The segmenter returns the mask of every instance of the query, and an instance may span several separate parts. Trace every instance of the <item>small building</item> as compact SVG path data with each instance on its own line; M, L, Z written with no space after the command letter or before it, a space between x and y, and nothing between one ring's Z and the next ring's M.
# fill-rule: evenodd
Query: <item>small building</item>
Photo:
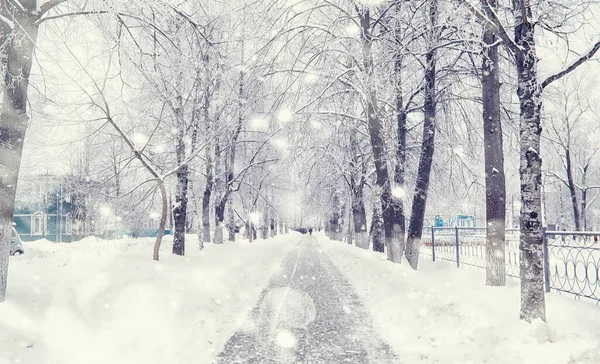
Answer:
M55 242L73 242L73 220L70 213L63 215L51 214L41 211L37 211L33 213L15 213L12 220L15 224L15 228L23 241L33 241L41 239L46 239Z
M55 242L71 242L79 224L73 217L74 206L71 202L71 194L66 190L64 177L44 174L43 175L27 176L19 180L13 220L16 229L23 241L31 241L45 239Z

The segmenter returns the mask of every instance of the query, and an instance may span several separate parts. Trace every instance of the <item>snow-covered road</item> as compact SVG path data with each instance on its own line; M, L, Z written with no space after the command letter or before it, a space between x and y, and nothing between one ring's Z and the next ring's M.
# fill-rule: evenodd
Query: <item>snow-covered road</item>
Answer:
M375 331L370 318L360 300L346 279L321 250L314 236L305 235L296 246L283 260L281 271L274 274L268 286L263 292L251 315L242 328L229 340L219 358L219 364L246 363L313 363L317 364L342 363L398 363L397 357Z

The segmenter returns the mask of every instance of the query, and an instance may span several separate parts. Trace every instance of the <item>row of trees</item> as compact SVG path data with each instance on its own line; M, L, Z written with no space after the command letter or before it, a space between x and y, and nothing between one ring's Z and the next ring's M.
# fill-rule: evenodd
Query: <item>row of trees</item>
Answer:
M574 3L570 6L514 1L508 6L499 1L483 0L479 2L427 0L385 2L374 6L358 2L327 2L332 18L313 18L311 26L329 30L341 23L347 32L328 40L327 52L319 51L318 56L330 70L315 98L330 101L324 113L323 102L310 101L307 108L340 124L341 131L328 141L336 145L336 180L330 180L332 195L327 227L333 237L340 237L342 219L354 226L354 237L358 247L369 248L363 239L366 229L363 187L369 186L372 199L372 248L377 251L386 251L389 261L401 262L403 255L416 270L436 147L440 144L437 133L451 123L467 124L467 134L476 133L483 151L484 178L478 178L485 189L487 241L487 285L505 285L505 236L507 204L503 123L519 135L518 146L520 196L522 318L529 321L545 317L542 269L542 165L541 148L543 91L594 56L600 44L593 42L585 53L577 53L565 60L566 66L554 73L543 77L538 76L539 55L535 45L538 37L562 39L574 32L555 29L576 29L586 22L585 13L595 9L590 4ZM568 146L573 144L557 136L551 140L562 147L566 160L567 178L560 180L570 187L574 210L590 207L585 193L596 187L584 179L576 186L571 177ZM595 152L586 148L579 170L585 176ZM471 144L464 130L456 128L454 137ZM331 148L324 148L321 161L330 163ZM468 161L464 161L461 170L471 172ZM566 110L567 118L578 117L572 110ZM410 217L405 217L405 205L410 205ZM575 202L580 192L584 205ZM360 106L348 109L354 99ZM479 127L472 120L475 116L479 118ZM470 120L456 120L456 116L466 117ZM581 219L575 215L577 229ZM464 158L464 153L456 153L458 158ZM412 179L414 188L406 183ZM511 122L518 116L519 123Z
M172 213L174 229L173 254L185 255L185 232L197 231L201 249L205 242L223 243L223 228L228 227L228 240L235 240L234 221L241 218L251 239L258 220L263 238L275 233L277 225L303 224L305 216L318 210L332 236L387 254L388 259L399 264L404 259L417 270L422 230L431 195L455 201L467 197L477 201L477 187L486 198L487 256L487 285L504 285L504 238L508 186L517 185L520 196L522 319L545 318L542 270L542 113L543 91L590 59L600 46L596 42L587 52L570 54L561 69L545 77L539 77L537 39L565 40L587 22L586 11L595 11L586 1L561 4L515 0L507 4L500 0L391 0L372 3L349 0L189 2L151 1L130 4L108 1L12 0L2 4L0 23L0 59L3 75L0 159L10 162L0 164L0 247L0 299L4 299L11 218L31 99L34 117L64 125L69 114L86 148L81 147L80 178L112 186L103 193L109 202L133 211L161 211L153 259L158 259L162 233ZM571 132L565 137L558 123L551 143L564 158L566 175L547 170L568 188L578 229L587 222L585 212L593 202L592 166L596 152L574 150L578 120L589 111L577 100L573 107L560 100L551 115L565 114L560 120ZM505 157L519 160L518 179L504 164ZM39 72L31 75L36 43ZM44 38L60 51L43 49ZM581 168L581 182L574 177L575 164ZM174 201L169 201L168 188L174 190ZM29 81L37 86L28 92Z
M261 227L260 236L267 237L285 229L286 201L278 196L291 175L287 169L275 164L288 158L291 112L284 104L293 94L294 75L276 72L276 57L289 50L282 49L290 41L285 33L271 35L268 24L279 22L287 7L247 4L243 1L217 4L189 3L176 5L166 2L131 3L49 1L39 8L35 1L14 1L2 6L2 68L4 77L2 118L3 158L14 164L2 164L6 172L2 187L3 249L8 246L22 146L29 119L26 107L29 99L35 102L31 113L48 126L57 124L76 135L78 152L69 174L78 181L88 208L110 205L133 225L150 212L159 212L158 236L155 244L154 259L158 260L162 235L170 215L174 226L173 254L185 255L185 233L198 231L201 249L205 242L224 243L223 229L227 227L229 240L235 240L235 220L242 220L251 239L257 236L256 225ZM2 267L2 300L5 292L8 254L6 249ZM36 56L42 67L32 74L33 52L37 42ZM250 37L247 30L248 23L257 27ZM173 201L169 201L168 189L175 190ZM51 43L53 52L43 46L45 41ZM36 86L27 92L30 81ZM47 38L35 39L39 32Z

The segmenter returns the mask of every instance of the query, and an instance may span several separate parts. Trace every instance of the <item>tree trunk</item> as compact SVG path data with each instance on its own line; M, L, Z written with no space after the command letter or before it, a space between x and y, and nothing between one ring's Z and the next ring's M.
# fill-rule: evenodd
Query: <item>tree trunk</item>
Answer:
M249 217L246 221L245 226L245 237L250 241L248 242L253 242L256 238L256 237L254 233L254 226Z
M269 217L267 213L266 212L267 209L265 209L265 213L263 215L263 219L261 229L261 238L265 240L269 238Z
M587 189L583 189L581 193L582 193L581 212L581 226L583 230L584 231L588 231L587 216Z
M161 219L159 223L158 231L154 246L153 257L154 260L157 261L159 260L159 256L160 248L166 225L167 220L168 208L167 209L168 202L166 189L163 180L158 179L157 181L161 195L162 208L161 213Z
M388 260L400 264L404 247L404 221L397 221L398 216L403 215L402 206L397 200L392 197L391 186L385 153L385 143L383 137L383 129L377 104L377 98L372 79L374 70L372 52L371 16L368 7L363 7L359 12L361 28L362 51L364 68L368 76L366 98L367 108L366 112L370 139L376 172L376 183L381 192L381 198L383 225L385 237L385 243L388 248ZM385 247L374 243L373 250L383 252Z
M520 318L529 322L538 319L546 320L543 272L543 261L541 211L542 207L541 192L542 176L541 172L542 160L540 153L542 90L537 78L537 56L535 47L534 24L530 22L532 14L529 2L513 1L515 18L515 42L519 48L515 55L518 78L518 95L520 103L520 166L521 200L520 225L521 234L520 249L521 306Z
M348 222L347 226L346 239L346 243L350 245L353 245L354 243L354 239L352 219L352 211L349 211Z
M172 234L174 230L174 223L173 219L174 217L174 213L173 208L174 208L172 192L170 191L169 190L168 197L168 204L170 207L168 218L169 218L169 225L171 232Z
M215 231L213 240L214 244L224 244L223 235L224 222L225 214L226 200L220 200L222 201L215 206Z
M365 249L368 249L370 244L368 235L367 228L366 214L364 205L361 199L360 203L353 204L352 214L354 229L355 242L357 247Z
M484 143L484 155L486 190L486 286L506 286L505 247L506 186L505 182L503 149L503 139L500 110L500 92L498 42L497 36L493 25L485 22L483 32L483 39L484 43L482 67L482 88ZM497 7L497 0L482 0L482 6L488 6L495 11Z
M202 233L200 243L200 249L203 249L205 243L211 241L210 236L210 202L213 185L212 182L212 175L207 175L206 187L203 194L202 203Z
M188 193L189 170L187 166L183 166L177 173L177 189L175 206L173 210L175 228L173 238L173 249L172 253L181 256L185 255L185 239L187 215Z
M568 136L567 146L565 148L565 160L566 164L565 166L567 177L567 182L571 198L573 210L574 222L576 231L581 231L581 217L579 209L579 204L577 196L577 188L574 181L573 172L570 144L570 136Z
M340 229L339 203L339 199L337 195L334 195L332 205L332 212L331 217L328 224L329 225L328 230L330 233L330 239L335 240L339 240L339 236L338 236Z
M588 210L587 199L588 188L587 183L587 173L589 166L589 161L582 169L582 176L581 199L581 226L584 231L588 231L587 216L587 208Z
M233 205L233 201L229 201L228 206L229 223L228 232L228 240L231 242L235 242L236 233L235 232L235 226L236 228L235 219L235 214Z
M211 148L208 147L206 159L206 186L204 191L202 204L203 222L203 238L204 242L210 242L211 240L210 226L211 216L210 217L211 198L218 185L218 180L219 172L218 170L220 154L219 140L214 140L214 154L211 153ZM213 198L216 204L221 203L217 198ZM217 239L213 236L213 242ZM215 206L215 212L217 207ZM217 230L215 226L215 231Z
M383 224L383 220L380 202L379 198L374 200L373 205L373 220L371 225L371 229L373 246L373 251L380 252L384 252L384 248L385 246L384 241Z
M356 246L364 249L368 249L370 244L369 240L369 236L367 228L366 214L364 204L364 195L363 191L366 180L365 176L366 172L365 161L359 159L360 152L358 148L358 141L356 137L356 131L353 130L350 135L350 146L352 155L351 164L350 186L351 198L351 212L354 230L354 238Z
M406 256L409 263L413 269L417 269L425 213L427 200L431 169L433 161L436 122L436 47L438 30L437 25L438 0L431 0L429 12L431 29L430 34L430 48L426 54L426 61L423 110L424 114L423 132L420 158L412 206L406 251Z
M198 207L198 202L197 193L193 183L193 179L190 179L189 184L189 188L192 195L192 200L194 204L193 214L194 214L197 227L197 233L199 245L199 249L202 250L204 246L203 245L202 229L203 229L201 216Z
M270 237L275 237L276 235L276 220L273 218L271 218L270 221L270 234L269 232Z
M394 60L395 89L396 119L397 134L396 161L394 173L394 181L396 188L402 193L394 198L399 207L394 212L394 218L398 225L396 225L396 234L401 236L403 241L406 230L406 221L404 211L404 205L405 177L406 151L407 123L407 114L404 102L402 90L402 71L403 47L401 43L402 36L399 26L395 33L395 40L396 40ZM397 3L397 9L400 13L400 3ZM404 250L407 246L401 246Z
M216 185L220 187L216 189L222 194L217 200L217 206L215 207L216 217L216 222L214 242L217 244L223 244L223 232L225 207L229 199L232 192L232 184L234 176L234 170L236 150L236 145L243 123L243 102L241 101L243 96L243 86L244 74L242 71L240 75L239 95L240 99L239 108L239 115L237 124L230 141L227 152L224 169L225 177L224 181L219 177L221 172L220 163L221 154L222 150L218 140L216 141L215 164L215 176L217 181Z
M352 201L352 197L350 194L349 199L349 206L350 206L347 210L345 217L345 221L347 222L346 227L346 243L350 245L352 245L354 240L353 233L353 210L354 210Z
M5 26L0 29L0 39L7 43L0 57L0 61L5 62L6 72L3 76L2 91L3 102L1 106L0 119L0 263L0 302L4 302L6 295L8 269L14 205L20 166L22 158L23 144L29 121L27 114L27 94L35 44L39 30L35 24L37 17L36 1L29 0L21 2L23 11L7 3L1 4L3 14L8 6L14 15L15 28L9 36L9 29Z

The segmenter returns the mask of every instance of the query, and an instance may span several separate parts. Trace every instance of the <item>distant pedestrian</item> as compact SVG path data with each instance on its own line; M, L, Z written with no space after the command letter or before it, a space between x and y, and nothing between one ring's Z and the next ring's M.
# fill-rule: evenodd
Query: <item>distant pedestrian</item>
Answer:
M309 228L309 235L312 235L313 229L311 228Z

